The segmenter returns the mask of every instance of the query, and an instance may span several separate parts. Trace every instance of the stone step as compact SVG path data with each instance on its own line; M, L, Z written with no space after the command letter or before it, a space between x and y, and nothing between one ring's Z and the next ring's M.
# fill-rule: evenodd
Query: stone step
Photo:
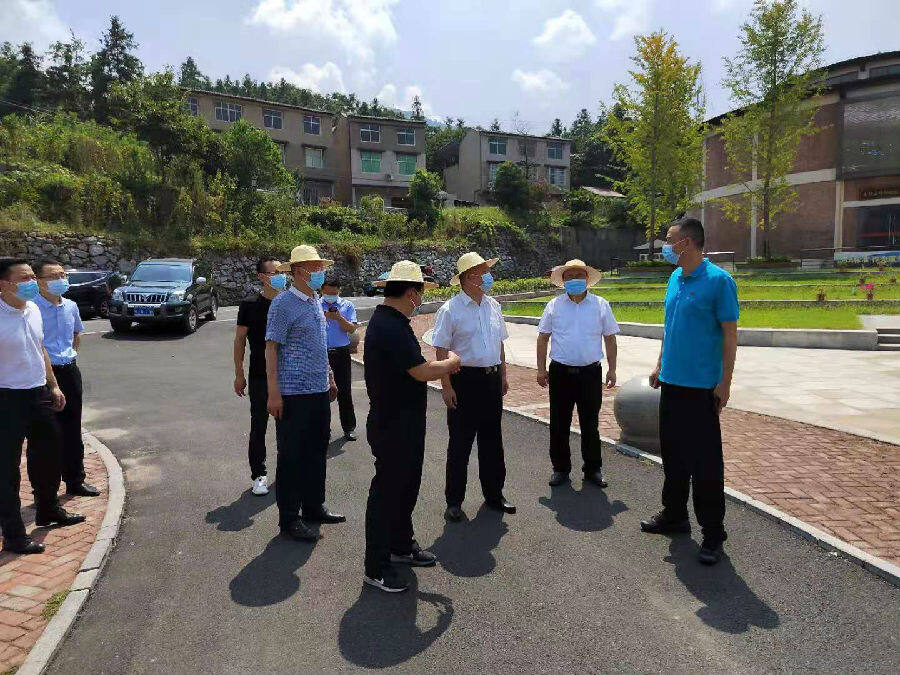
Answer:
M880 328L876 328L876 332L880 335L900 335L900 327L882 327Z
M900 334L879 334L878 339L878 345L893 344L900 344Z
M895 351L900 352L900 344L885 344L879 343L876 348L877 350L882 351Z

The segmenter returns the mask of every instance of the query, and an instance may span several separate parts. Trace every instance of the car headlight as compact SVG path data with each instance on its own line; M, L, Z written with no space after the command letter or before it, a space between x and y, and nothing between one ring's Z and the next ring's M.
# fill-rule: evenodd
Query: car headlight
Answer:
M178 291L174 291L169 294L168 299L168 303L175 303L180 302L184 300L185 293L182 289Z
M124 290L120 287L116 287L112 292L112 299L117 300L122 300L124 297Z

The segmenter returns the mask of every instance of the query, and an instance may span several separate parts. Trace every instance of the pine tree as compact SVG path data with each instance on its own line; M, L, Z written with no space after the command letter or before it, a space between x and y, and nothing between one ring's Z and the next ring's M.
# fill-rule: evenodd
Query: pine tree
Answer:
M111 17L109 29L101 37L101 48L94 56L90 65L91 93L94 117L99 122L103 123L108 121L111 115L108 99L110 89L113 82L127 83L142 74L143 67L138 57L133 54L137 47L133 34L127 31L117 15Z
M46 70L47 85L44 99L48 105L84 115L87 113L88 101L88 93L86 85L88 74L88 67L84 55L84 43L72 33L69 42L56 41L51 45L48 54L52 64Z
M16 112L22 113L39 105L45 86L45 76L41 69L41 57L36 54L29 43L25 42L20 45L15 69L11 76L3 97L10 104L0 103L3 113Z
M501 126L498 118L495 117L491 123L490 128L489 126L489 131L496 132L500 132L501 130Z
M200 89L211 89L211 84L210 79L202 73L193 58L189 56L180 66L178 85L185 88Z
M423 108L421 100L419 96L415 95L412 102L412 119L419 120L424 120Z
M555 118L552 124L548 135L556 137L561 137L564 135L565 131L561 122L560 118Z

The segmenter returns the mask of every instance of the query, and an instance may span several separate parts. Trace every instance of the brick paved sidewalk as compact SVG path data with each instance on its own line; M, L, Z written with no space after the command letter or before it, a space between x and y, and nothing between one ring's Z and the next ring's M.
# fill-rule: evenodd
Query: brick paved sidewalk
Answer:
M811 425L727 408L722 415L726 484L764 503L771 505L871 554L900 565L900 446ZM518 366L508 366L510 390L503 405L549 420L548 391L537 386L534 370ZM600 419L600 434L617 440L620 432L613 413L614 389L605 393ZM413 330L419 336L433 326L434 314L413 318ZM432 358L435 350L423 344L425 358ZM545 468L550 475L549 457ZM577 411L573 423L577 426Z
M106 469L101 457L87 444L85 457L86 481L101 490L101 496L92 498L60 496L60 502L68 510L83 513L88 517L84 523L64 528L34 528L33 497L27 475L23 451L21 495L26 528L35 539L45 544L46 550L43 554L23 556L6 552L0 553L0 673L19 666L42 633L50 618L43 615L47 601L56 594L68 590L94 541L106 511L108 498Z

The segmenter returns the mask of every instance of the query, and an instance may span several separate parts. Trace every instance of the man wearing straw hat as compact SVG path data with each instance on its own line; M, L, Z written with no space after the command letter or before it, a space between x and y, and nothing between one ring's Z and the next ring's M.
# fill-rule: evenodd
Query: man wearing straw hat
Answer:
M571 462L569 442L573 408L577 407L581 432L581 444L584 478L602 488L608 486L602 472L601 441L599 435L599 413L602 402L603 376L601 363L605 344L608 363L606 386L611 389L616 383L617 344L615 335L620 331L607 300L587 291L601 278L601 273L576 258L552 269L550 282L566 291L547 303L538 327L537 352L537 382L542 387L549 387L550 411L550 455L553 471L549 481L550 486L557 486L569 481ZM546 368L548 341L550 345L550 369Z
M448 410L449 443L446 470L446 517L455 522L464 517L461 506L465 495L468 464L474 440L478 440L479 475L483 493L487 506L506 513L515 513L517 509L504 498L503 489L506 473L501 427L502 399L508 389L503 341L508 337L499 302L487 295L493 284L493 278L489 270L499 259L484 260L478 253L470 252L460 257L457 264L458 272L449 283L460 286L461 292L443 304L436 314L433 341L439 359L446 358L449 349L459 354L462 365L458 374L442 378L443 398Z
M280 529L285 537L309 542L320 536L303 522L332 523L343 522L346 517L329 511L325 505L326 456L330 432L330 402L337 397L337 389L328 361L325 316L316 293L324 281L324 271L334 261L322 259L314 247L300 244L291 251L290 261L279 266L277 270L291 273L293 286L272 300L268 314L266 332L267 411L276 419L277 442L276 491Z
M376 308L367 328L364 345L365 378L370 407L367 423L367 437L375 459L375 474L370 487L366 515L365 583L386 592L396 593L407 589L407 584L397 577L391 563L424 567L435 565L435 555L421 549L414 537L412 514L417 500L423 467L427 397L426 382L457 372L460 365L459 357L451 353L442 360L426 362L408 319L422 305L424 290L436 286L424 280L419 265L410 261L400 261L393 266L386 281L376 283L384 288L385 302Z

